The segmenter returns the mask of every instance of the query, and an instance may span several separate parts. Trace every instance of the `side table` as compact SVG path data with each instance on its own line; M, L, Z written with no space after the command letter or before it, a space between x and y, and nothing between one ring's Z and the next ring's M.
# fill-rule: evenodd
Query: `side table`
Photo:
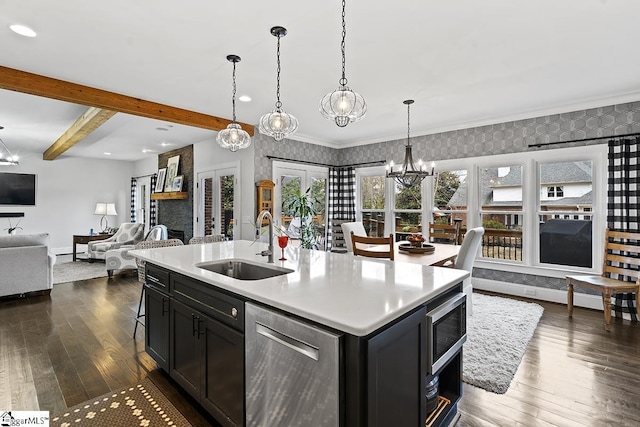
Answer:
M103 240L113 236L113 234L95 234L91 235L73 235L73 252L72 259L74 263L77 259L76 254L76 250L77 244L86 244L92 241Z

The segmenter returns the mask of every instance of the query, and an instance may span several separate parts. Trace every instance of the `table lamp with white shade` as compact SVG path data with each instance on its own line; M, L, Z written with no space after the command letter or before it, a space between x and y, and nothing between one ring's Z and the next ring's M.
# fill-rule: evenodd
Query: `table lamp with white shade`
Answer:
M102 228L102 233L106 232L108 225L108 221L106 217L108 215L117 215L115 207L115 203L103 203L97 202L94 214L97 215L103 215L100 221L100 225Z

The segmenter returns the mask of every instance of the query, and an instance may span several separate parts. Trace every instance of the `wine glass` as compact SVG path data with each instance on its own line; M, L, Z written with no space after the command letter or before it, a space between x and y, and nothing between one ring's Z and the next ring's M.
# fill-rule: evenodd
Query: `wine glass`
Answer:
M278 236L278 244L282 251L282 257L278 259L281 261L287 260L286 259L284 256L284 250L286 247L288 243L288 236L284 235L282 236Z

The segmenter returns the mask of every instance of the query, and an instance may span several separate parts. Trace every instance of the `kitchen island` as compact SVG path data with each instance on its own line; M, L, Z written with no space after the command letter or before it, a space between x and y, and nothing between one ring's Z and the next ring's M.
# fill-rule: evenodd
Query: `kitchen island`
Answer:
M268 264L260 253L267 245L259 242L236 241L133 251L131 253L147 262L146 303L146 349L162 367L224 425L292 425L293 420L305 420L311 425L370 426L381 425L414 426L423 424L426 417L424 390L429 369L426 354L427 348L426 313L450 294L461 292L461 281L469 275L465 271L358 257L290 247L285 250L286 260ZM453 419L460 394L461 357L459 350L447 365L438 370L442 392L454 399L433 425L446 425ZM221 260L232 260L280 269L275 276L257 280L241 280L203 268ZM283 363L293 372L298 372L295 378L276 380L293 384L299 389L286 392L268 393L273 384L268 382ZM310 337L295 341L265 325L268 320L277 324L292 323ZM287 362L271 353L286 346L294 347L311 361ZM305 378L309 371L317 368L309 363L318 364L318 378ZM322 347L309 342L318 334L323 336ZM256 341L271 336L269 345L256 347Z

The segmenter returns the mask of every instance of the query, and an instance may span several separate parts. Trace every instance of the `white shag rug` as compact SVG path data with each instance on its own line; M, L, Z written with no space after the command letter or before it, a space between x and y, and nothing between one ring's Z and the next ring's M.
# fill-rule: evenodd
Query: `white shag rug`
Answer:
M53 267L53 285L57 284L75 281L85 280L94 278L107 276L106 266L104 262L97 262L91 263L82 261L73 262L55 263Z
M543 309L540 305L512 299L472 293L473 315L469 317L467 328L467 340L464 345L463 358L463 381L470 384L498 394L505 394L516 372L530 340L543 313Z

